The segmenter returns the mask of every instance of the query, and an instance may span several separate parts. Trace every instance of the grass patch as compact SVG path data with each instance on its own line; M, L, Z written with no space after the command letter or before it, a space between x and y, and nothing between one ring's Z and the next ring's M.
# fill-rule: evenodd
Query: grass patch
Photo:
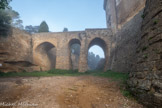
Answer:
M14 72L4 73L0 72L0 77L42 77L57 76L77 76L83 74L81 73L80 73L76 70L64 70L55 69L47 71L43 71L37 72L39 71L29 72Z
M0 77L43 77L58 76L76 76L87 75L96 76L109 78L115 81L115 80L120 81L118 80L125 82L126 82L126 81L128 78L128 74L126 73L122 73L114 72L109 70L105 72L99 71L88 71L84 73L77 72L79 71L77 70L66 70L55 69L47 71L36 72L38 71L32 72L12 72L6 73L0 72Z
M114 81L122 81L124 84L128 78L128 74L126 73L120 73L122 72L118 73L120 72L116 72L109 70L105 72L95 71L88 71L84 74L86 74L94 76L104 77L112 79Z
M79 73L78 70L62 70L58 69L55 69L47 71L47 73L53 76L78 76L83 74L84 73Z
M123 95L124 96L128 98L133 98L133 97L129 90L125 89L122 89L120 90Z
M12 72L6 73L0 72L0 77L41 77L56 76L73 76L88 75L97 76L110 78L114 80L127 80L128 76L129 75L125 73L121 73L110 71L110 70L105 72L99 71L88 71L84 73L77 72L79 71L77 70L66 70L55 69L47 71L43 71L37 72L39 71L31 72Z

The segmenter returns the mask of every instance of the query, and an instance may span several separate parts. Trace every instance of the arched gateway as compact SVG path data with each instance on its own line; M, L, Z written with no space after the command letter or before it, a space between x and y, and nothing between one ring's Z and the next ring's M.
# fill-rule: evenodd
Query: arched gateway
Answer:
M87 53L88 51L92 46L97 45L101 47L104 52L105 60L104 65L103 63L104 67L103 65L103 69L105 72L107 68L106 67L107 64L105 63L108 63L108 47L105 41L99 37L95 37L97 38L92 39L89 44L88 47Z
M33 70L41 70L39 69L45 70L49 70L54 68L59 69L67 69L65 70L73 69L77 69L80 71L78 72L83 72L87 71L88 67L87 58L88 54L88 50L91 46L95 45L99 45L103 50L105 54L105 57L106 61L104 66L104 70L107 70L109 56L111 44L111 40L112 34L110 30L106 29L87 29L89 30L74 32L68 32L48 33L42 33L34 34L33 37L33 62L37 65L39 65ZM77 45L79 46L76 49L79 48L79 53L77 53L77 55L73 55L75 54L73 50L76 48L72 46ZM78 59L74 58L77 56L78 56Z

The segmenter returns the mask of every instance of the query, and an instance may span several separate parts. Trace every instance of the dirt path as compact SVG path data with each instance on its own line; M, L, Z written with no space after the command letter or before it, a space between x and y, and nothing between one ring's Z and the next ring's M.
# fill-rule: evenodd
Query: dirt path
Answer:
M136 101L128 99L122 95L119 88L119 84L116 82L110 81L109 79L97 77L87 76L81 76L79 77L54 77L32 78L4 78L0 79L0 108L4 108L3 107L4 105L11 104L13 104L9 106L12 108L143 108L141 104L140 106ZM8 107L4 107L5 108L10 108Z

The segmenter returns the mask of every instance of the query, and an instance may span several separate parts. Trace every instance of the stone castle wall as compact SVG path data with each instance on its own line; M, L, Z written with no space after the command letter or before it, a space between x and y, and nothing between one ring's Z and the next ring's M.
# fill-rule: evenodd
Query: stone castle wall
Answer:
M117 19L118 29L121 29L122 26L129 21L145 7L145 4L146 0L116 0L116 9Z
M130 79L128 80L129 88L132 92L132 94L139 98L139 102L140 102L146 105L150 108L161 108L162 104L162 19L162 1L160 0L147 0L145 10L144 8L144 13L141 11L133 17L123 25L122 25L121 29L116 32L112 31L116 34L113 37L111 45L111 52L110 57L109 68L115 71L122 72L130 72L130 76L129 74ZM126 6L130 3L125 3ZM110 10L105 12L109 13L111 9ZM111 7L106 7L109 8Z
M143 103L149 107L150 108L161 108L162 104L162 0L147 0L145 9L143 15L144 20L143 20L141 29L142 29L140 36L140 40L136 52L137 58L135 62L134 68L130 74L130 78L128 82L130 89L135 96L139 98L139 101Z
M117 32L113 37L112 42L111 53L110 60L111 58L109 65L109 69L113 70L117 72L130 72L132 69L133 64L134 66L134 61L136 58L136 52L137 44L139 40L140 36L142 19L141 16L143 14L143 10L142 10L133 18L122 27L122 29Z
M114 34L111 43L110 59L108 68L117 72L130 72L132 69L133 64L134 66L134 59L136 59L136 54L135 54L138 42L140 37L141 27L142 20L143 20L141 16L143 15L143 9L145 5L145 0L105 0L104 3L104 8L106 13L107 23L108 28L110 28Z
M145 7L145 4L146 0L104 0L104 8L106 12L107 27L112 29L114 33L115 33L122 28L123 25L129 21Z

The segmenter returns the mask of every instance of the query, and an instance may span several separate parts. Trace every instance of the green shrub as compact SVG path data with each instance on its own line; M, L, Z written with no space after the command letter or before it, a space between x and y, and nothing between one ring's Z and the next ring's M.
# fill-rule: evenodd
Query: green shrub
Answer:
M158 24L158 20L155 20L153 21L154 25Z
M141 18L143 18L143 20L145 16L143 15L145 14L141 15Z
M0 71L0 76L4 76L4 73Z
M144 59L147 59L148 57L147 53L146 55L145 53L143 56Z
M143 52L149 47L145 46L142 48L142 52Z
M121 92L123 95L124 96L130 98L132 98L133 97L129 90L125 89L126 90L121 90Z

